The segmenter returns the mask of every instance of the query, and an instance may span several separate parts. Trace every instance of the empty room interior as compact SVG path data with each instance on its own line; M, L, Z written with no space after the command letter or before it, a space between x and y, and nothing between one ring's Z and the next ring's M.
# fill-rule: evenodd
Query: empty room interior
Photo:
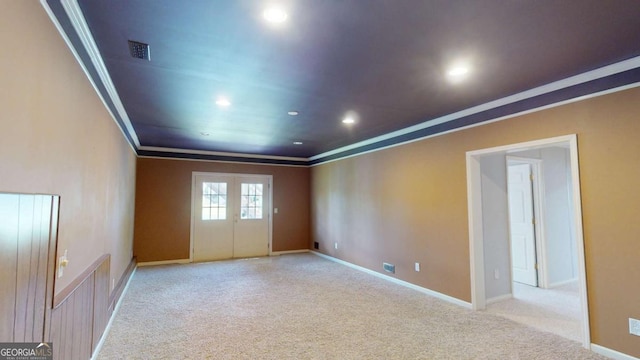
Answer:
M147 358L290 359L636 359L640 358L640 80L640 3L633 1L367 1L263 0L177 2L166 0L7 0L0 4L0 247L0 344L45 343L54 359L143 359Z

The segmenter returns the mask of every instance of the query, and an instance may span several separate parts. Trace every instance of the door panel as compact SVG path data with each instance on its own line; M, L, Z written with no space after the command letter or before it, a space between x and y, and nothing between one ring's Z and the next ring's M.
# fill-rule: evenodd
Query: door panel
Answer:
M236 217L234 237L234 257L245 257L264 256L268 254L268 241L269 215L266 204L270 204L268 178L264 177L238 177L236 180L236 199L239 199L239 208Z
M206 261L233 258L233 213L228 200L229 194L233 194L234 178L229 176L195 175L194 198L195 204L193 244L193 261Z
M537 286L536 254L535 249L535 237L534 226L532 185L530 176L531 170L529 164L510 164L508 167L508 193L511 249L512 271L512 280L518 282L533 286Z
M193 229L193 261L205 261L269 255L269 233L270 193L268 176L248 176L228 174L196 174L194 178L193 191L194 212Z

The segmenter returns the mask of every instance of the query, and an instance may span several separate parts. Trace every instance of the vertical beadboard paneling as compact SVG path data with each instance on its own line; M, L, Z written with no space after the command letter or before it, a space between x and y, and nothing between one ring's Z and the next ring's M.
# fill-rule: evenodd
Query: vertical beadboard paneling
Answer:
M85 360L91 357L105 330L113 310L113 306L120 296L125 285L135 268L135 261L133 260L123 276L114 293L110 295L110 255L105 255L96 261L75 284L73 289L58 295L62 299L54 299L52 303L55 304L50 315L45 338L53 343L54 351L54 359L81 359Z
M73 341L73 354L78 354L82 355L81 359L86 359L83 354L88 354L88 357L91 357L92 349L93 326L94 306L95 275L88 278L86 284L77 295L74 310L74 332L78 329L82 329L83 332L74 334L79 341Z
M48 280L50 263L49 258L50 245L57 240L51 236L53 210L57 211L57 197L48 195L10 194L0 194L0 248L0 277L2 281L0 297L0 341L13 342L38 342L44 340L46 307L48 295L48 286L52 279Z
M61 355L60 359L67 359L72 360L73 351L74 319L76 307L75 306L75 301L78 293L74 292L64 303L64 315L62 319L64 323L64 331L60 333L63 336L57 344L61 347ZM80 329L79 326L76 330L80 333L89 329Z
M91 357L91 341L93 325L93 299L94 277L92 272L60 305L53 310L51 320L51 329L50 333L53 344L55 354L54 359L79 359L86 360Z
M90 320L90 315L83 306L86 302L86 297L92 295L87 293L87 289L93 287L93 276L90 276L72 295L72 302L68 304L68 310L71 314L68 319L66 332L67 336L65 343L65 350L69 351L64 354L64 359L87 359L92 354L82 353L81 344L85 339L85 333L91 329L91 323L85 320Z
M94 276L92 278L92 285L86 289L87 293L83 298L84 301L82 306L83 310L89 318L89 322L88 324L91 328L82 334L82 339L80 343L80 353L84 354L86 353L93 354L94 347L93 345L95 337L101 335L94 332L95 326L95 315L104 311L95 307L95 301L96 293L95 291L97 280L94 271ZM108 269L109 264L108 257L107 260L102 263L104 266L105 262Z
M14 342L13 329L15 314L15 300L17 257L16 256L18 240L18 219L19 199L18 195L8 194L0 194L0 231L0 285L0 326L0 342Z
M110 256L103 256L92 266L78 285L52 310L49 334L54 346L55 359L80 359L85 360L90 358L105 329L109 319L108 303L109 291Z
M28 304L30 295L29 291L33 284L31 280L31 262L32 244L34 236L34 226L38 221L34 215L35 201L35 196L20 195L20 199L18 225L18 243L16 275L16 299L15 310L14 333L14 341L19 342L25 342L28 324L29 310Z
M109 300L109 288L110 266L110 260L107 259L97 268L94 274L95 280L93 307L94 309L93 340L91 344L91 350L95 349L106 327L110 317Z
M46 328L46 341L53 342L53 359L61 359L60 354L61 343L58 340L62 338L60 334L62 330L62 323L61 319L63 318L62 309L57 310L59 311L51 311L49 319L50 319L48 326ZM52 324L56 324L56 326L52 326Z
M55 243L58 240L52 236L53 220L56 220L55 225L57 228L57 216L53 216L53 211L58 209L55 207L56 197L50 196L38 195L42 200L41 206L37 209L40 213L40 219L41 219L39 232L40 238L38 244L39 248L37 252L32 254L32 266L34 266L36 274L35 278L36 282L34 296L34 309L38 309L38 314L34 317L32 331L32 341L40 341L44 340L44 336L45 320L47 313L46 309L47 305L47 299L53 294L47 293L48 283L53 283L51 272L55 265L55 260L50 262L49 250L51 246L51 242Z

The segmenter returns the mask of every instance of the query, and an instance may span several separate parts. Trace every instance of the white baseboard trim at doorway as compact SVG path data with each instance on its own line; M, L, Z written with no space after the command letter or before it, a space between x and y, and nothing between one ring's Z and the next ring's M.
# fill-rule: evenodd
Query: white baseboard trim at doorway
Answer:
M161 265L176 264L186 264L191 262L190 259L177 259L173 260L156 261L146 262L141 262L137 264L138 267L153 266Z
M302 250L297 250L279 251L275 251L270 254L272 256L278 256L287 254L306 253L307 253L311 250L307 249L300 249Z
M505 294L503 295L502 295L490 298L486 300L486 304L488 305L494 303L510 299L514 298L512 294Z
M579 279L578 278L574 278L572 279L566 280L550 284L549 284L548 288L551 289L559 287L573 283L575 283L577 284Z
M471 309L471 304L462 300L443 294L439 292L422 287L396 278L379 273L361 266L357 265L314 251L309 251L318 256L326 259L349 267L374 276L394 283L420 292L447 302L469 309Z
M610 358L616 360L640 360L640 359L605 347L591 343L591 349L592 351L599 354Z

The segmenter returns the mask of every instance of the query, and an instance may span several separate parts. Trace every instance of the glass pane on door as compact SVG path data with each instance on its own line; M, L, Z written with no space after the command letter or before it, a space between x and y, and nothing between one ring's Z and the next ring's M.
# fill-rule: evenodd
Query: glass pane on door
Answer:
M227 183L209 182L203 182L202 209L202 220L226 220L226 209L227 187Z
M245 220L250 219L263 219L263 184L259 183L241 183L241 202L240 211L241 219Z

